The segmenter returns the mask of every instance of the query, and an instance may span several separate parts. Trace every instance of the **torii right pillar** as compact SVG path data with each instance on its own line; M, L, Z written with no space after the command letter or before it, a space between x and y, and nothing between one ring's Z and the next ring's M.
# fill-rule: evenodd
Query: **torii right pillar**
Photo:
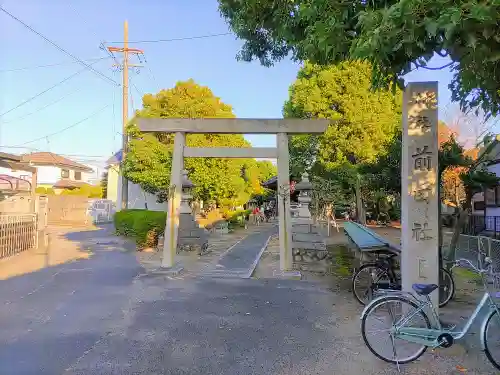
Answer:
M402 245L401 267L402 273L402 286L404 291L412 291L412 283L439 284L439 200L438 177L438 82L417 82L408 84L405 89L403 99L402 187L402 231L401 235ZM438 290L431 295L434 306L438 308Z

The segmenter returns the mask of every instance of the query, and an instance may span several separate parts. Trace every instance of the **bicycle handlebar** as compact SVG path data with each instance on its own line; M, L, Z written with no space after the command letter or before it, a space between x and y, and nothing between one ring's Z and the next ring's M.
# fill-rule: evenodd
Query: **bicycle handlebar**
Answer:
M455 262L455 266L461 267L464 268L471 268L476 272L481 274L484 273L488 272L489 269L492 262L491 258L487 257L486 257L484 261L486 265L486 268L482 269L477 268L479 267L474 266L472 262L470 260L466 259L457 259Z

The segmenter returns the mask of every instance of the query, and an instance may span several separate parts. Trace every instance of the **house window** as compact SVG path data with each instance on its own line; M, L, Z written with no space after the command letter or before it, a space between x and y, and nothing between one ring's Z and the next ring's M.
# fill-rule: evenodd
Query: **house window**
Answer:
M80 181L82 178L82 172L76 171L74 173L74 178L76 181Z
M485 198L485 206L488 207L500 207L500 186L498 186L492 189L486 189L484 194Z
M68 169L61 169L61 177L64 178L69 178L70 174Z
M473 207L474 211L484 211L485 207L485 205L484 201L476 201L478 202L474 202L474 206Z

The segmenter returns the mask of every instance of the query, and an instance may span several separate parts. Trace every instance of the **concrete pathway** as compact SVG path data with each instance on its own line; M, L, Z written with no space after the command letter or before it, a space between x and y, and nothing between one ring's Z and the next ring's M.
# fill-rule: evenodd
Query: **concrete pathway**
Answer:
M271 236L276 233L278 228L275 224L271 226L262 226L260 231L252 233L242 239L227 250L220 258L217 263L206 269L201 273L200 277L217 277L230 278L234 277L239 278L250 278Z
M121 251L122 247L107 229L89 231L69 232L65 234L68 248L76 242L83 249L88 249L89 253L88 259L77 260L0 281L0 374L11 375L50 375L61 374L73 363L111 330L113 325L123 319L123 310L128 309L130 288L134 278L142 271L133 254ZM64 250L64 245L61 241L57 246L63 246L60 251Z

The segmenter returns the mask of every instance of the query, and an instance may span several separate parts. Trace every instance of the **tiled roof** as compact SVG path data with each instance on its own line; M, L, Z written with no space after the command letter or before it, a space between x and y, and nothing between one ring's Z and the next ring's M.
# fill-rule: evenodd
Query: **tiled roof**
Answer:
M0 152L0 160L5 160L9 161L20 162L21 161L21 157L18 155L16 155L8 153Z
M34 165L47 166L55 166L86 172L92 172L93 169L85 165L76 162L62 156L49 152L37 152L33 153L27 154L22 155L22 161L28 163L33 163Z

